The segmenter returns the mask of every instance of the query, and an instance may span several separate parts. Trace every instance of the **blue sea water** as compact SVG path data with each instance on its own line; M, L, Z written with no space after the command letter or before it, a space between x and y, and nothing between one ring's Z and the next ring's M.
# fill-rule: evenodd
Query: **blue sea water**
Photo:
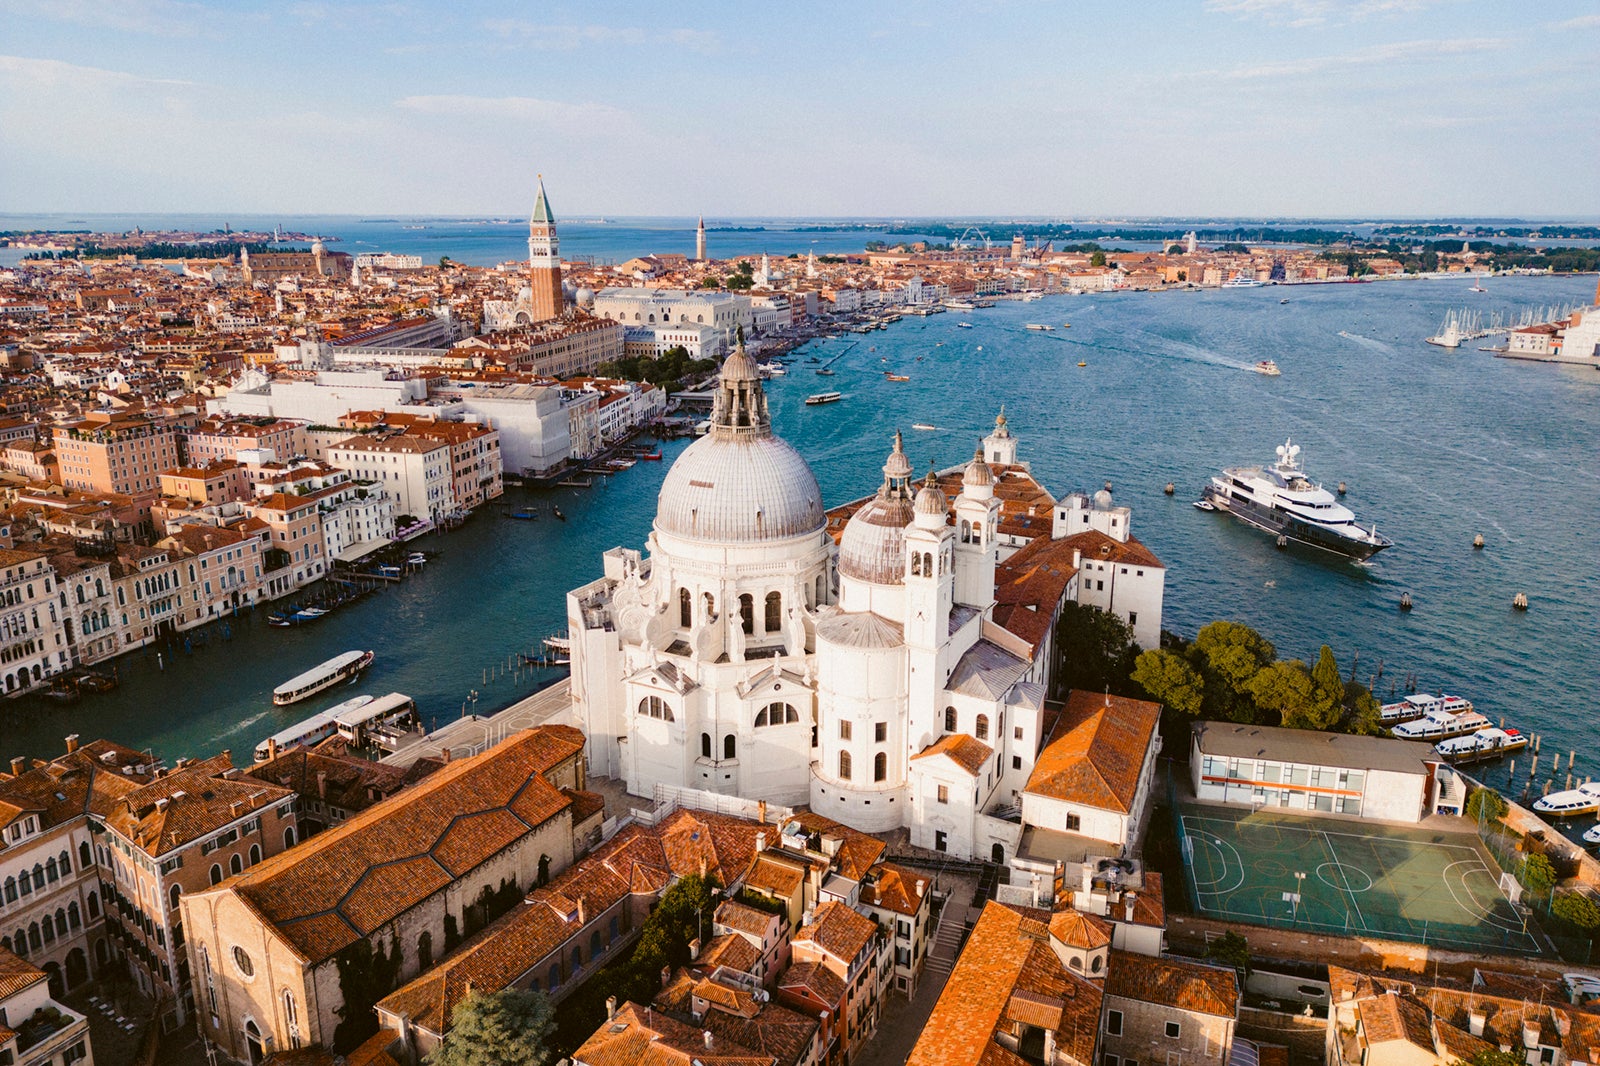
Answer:
M1594 277L1491 279L1487 295L1450 280L1066 297L903 321L888 330L815 342L770 389L777 428L812 464L830 506L874 489L894 429L903 429L916 466L964 461L1002 403L1036 474L1054 494L1112 482L1117 500L1133 508L1134 531L1168 566L1165 627L1189 635L1214 618L1235 618L1261 629L1285 655L1311 660L1324 642L1365 680L1385 696L1408 681L1469 696L1487 715L1542 735L1545 753L1576 751L1578 776L1600 775L1600 747L1593 724L1600 693L1593 652L1600 635L1600 559L1594 539L1600 484L1600 375L1592 369L1497 360L1470 344L1449 352L1422 343L1452 307L1505 312L1590 300ZM122 688L67 709L23 703L0 709L0 757L54 753L67 732L109 737L172 757L231 747L241 759L261 738L320 707L315 700L286 711L271 708L271 687L341 650L361 646L379 653L363 691L407 691L434 721L506 704L554 676L503 669L565 623L564 591L600 573L600 552L614 544L643 545L665 469L684 444L667 444L667 463L642 463L587 490L509 490L507 502L558 502L569 521L508 522L491 505L458 530L422 545L443 552L424 574L304 629L269 630L260 614L234 620L232 639L185 651L182 642L119 659ZM1350 485L1346 502L1396 543L1365 566L1274 546L1270 538L1189 504L1221 465L1262 461L1292 435L1313 479ZM842 403L806 408L803 396L826 387L844 392ZM834 378L815 378L805 357L840 357ZM1274 358L1284 374L1268 379L1249 370L1260 358ZM1533 602L1525 615L1510 608L1517 591ZM1056 324L1054 333L1027 332L1025 322ZM885 381L886 368L911 375L905 384ZM521 238L510 228L504 255L514 255ZM1398 610L1406 591L1416 608Z

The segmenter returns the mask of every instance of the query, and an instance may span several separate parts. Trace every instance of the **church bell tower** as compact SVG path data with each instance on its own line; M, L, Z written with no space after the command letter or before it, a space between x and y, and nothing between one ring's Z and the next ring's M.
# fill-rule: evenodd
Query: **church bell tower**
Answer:
M529 277L531 293L531 317L535 322L559 318L563 309L561 262L555 221L549 206L540 174L536 203L529 223Z

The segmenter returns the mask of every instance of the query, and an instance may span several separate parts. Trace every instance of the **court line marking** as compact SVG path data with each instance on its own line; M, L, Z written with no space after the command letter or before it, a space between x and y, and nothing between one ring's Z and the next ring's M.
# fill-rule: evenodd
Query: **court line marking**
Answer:
M1195 884L1197 894L1218 895L1235 891L1245 883L1246 870L1237 848L1228 841L1206 831L1200 830L1189 834L1215 846L1222 858L1224 877L1228 869L1228 852L1232 852L1237 866L1237 878L1235 883L1225 888L1201 890L1197 880ZM1223 877L1219 877L1208 884L1215 884L1221 881Z
M1387 868L1370 844L1375 841L1400 843L1418 851L1437 849L1447 851L1464 851L1472 855L1471 859L1456 860L1446 865L1445 870L1469 861L1485 872L1490 872L1478 848L1469 845L1382 835L1358 834L1279 825L1275 827L1282 831L1286 829L1291 833L1302 835L1309 841L1321 835L1326 850L1340 866L1331 836L1363 842L1374 852L1373 857L1383 869L1385 881L1389 879ZM1472 907L1463 905L1441 870L1440 875L1455 902L1465 915L1473 917L1526 943L1529 951L1535 954L1543 953L1535 937L1520 926L1509 926L1490 920L1488 915L1481 915ZM1415 942L1448 944L1481 950L1485 944L1430 933L1425 939L1415 933L1405 934L1394 930L1380 929L1378 934ZM1186 830L1192 824L1214 822L1235 828L1244 820L1198 815L1181 814ZM1242 919L1266 918L1265 914L1258 914L1226 908L1204 907L1211 913ZM1339 894L1347 897L1364 931L1372 932L1354 899L1354 892L1329 887ZM1227 841L1209 831L1196 829L1190 835L1202 835L1230 848L1238 857L1238 851ZM1342 927L1302 917L1298 924L1322 927L1339 932ZM1245 870L1240 857L1240 883L1230 888L1230 892L1242 886ZM1510 900L1495 885L1499 896L1495 903ZM1390 892L1391 896L1398 901L1402 899L1398 892ZM1475 895L1467 888L1474 901L1481 907ZM1205 894L1216 895L1220 893L1210 892ZM1406 924L1414 924L1407 918ZM1341 931L1349 932L1348 926ZM1463 879L1462 888L1467 887Z

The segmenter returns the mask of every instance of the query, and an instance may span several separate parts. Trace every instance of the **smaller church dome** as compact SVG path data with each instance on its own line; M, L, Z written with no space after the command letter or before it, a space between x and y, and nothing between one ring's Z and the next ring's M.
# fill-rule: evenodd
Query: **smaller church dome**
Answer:
M976 449L973 459L968 465L963 476L963 485L968 488L993 487L995 481L993 471L983 459L983 452L981 446Z
M840 537L838 564L841 576L880 585L897 585L903 582L905 529L913 522L915 514L907 483L911 473L910 463L903 450L901 435L897 432L893 448L883 468L886 479L875 496L853 514Z
M579 287L576 292L576 302L579 306L586 307L591 307L595 299L595 293L591 288L585 287Z
M931 470L914 500L914 510L918 516L938 516L942 519L948 514L949 506L948 500L943 491L939 488L936 476Z

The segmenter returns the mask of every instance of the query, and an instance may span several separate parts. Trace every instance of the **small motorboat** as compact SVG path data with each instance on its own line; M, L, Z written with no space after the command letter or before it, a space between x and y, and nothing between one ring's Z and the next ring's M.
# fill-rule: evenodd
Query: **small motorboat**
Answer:
M502 511L503 517L520 520L538 520L538 514L536 511L525 509Z
M1253 368L1257 373L1268 376L1277 376L1281 375L1281 371L1275 362L1269 359L1260 361L1255 364Z
M1213 512L1217 509L1214 503L1207 499L1201 499L1193 502L1192 506L1200 510L1207 512Z
M969 322L959 322L957 324L958 328L969 329L974 328L973 324Z
M888 381L895 382L905 382L910 380L909 375L886 372L885 376Z
M553 507L553 513L556 518L561 521L566 521L566 517L562 511L557 507Z
M836 373L832 369L828 368L817 369L815 373L820 376L832 376Z
M638 459L645 461L661 461L663 457L663 453L659 450L655 451L656 452L639 454Z
M428 560L425 554L421 552L412 552L407 557L407 563L414 566L421 566L426 564Z
M1077 364L1078 367L1086 367L1087 365L1086 361L1079 361Z
M923 431L935 431L938 427L932 424L919 422L913 424L911 428L914 430Z

